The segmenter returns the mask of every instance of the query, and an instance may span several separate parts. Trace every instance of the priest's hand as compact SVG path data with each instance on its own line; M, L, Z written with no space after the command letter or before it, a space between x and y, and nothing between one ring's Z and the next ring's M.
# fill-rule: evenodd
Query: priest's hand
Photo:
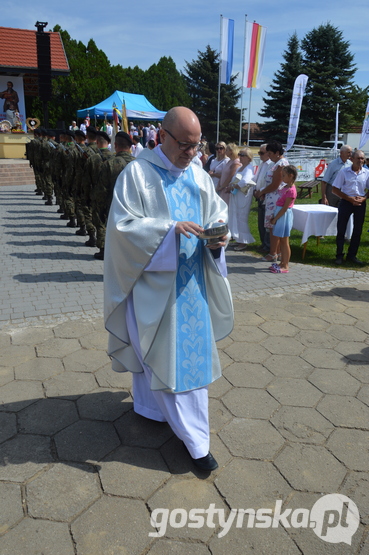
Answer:
M182 222L177 222L175 228L176 235L177 234L182 234L188 238L190 238L189 232L198 237L199 233L204 232L204 228L198 224L195 223L190 221L186 221Z
M225 235L219 238L219 240L217 243L207 244L206 247L212 250L214 250L218 249L222 247L226 247L228 242L228 234ZM218 220L219 223L224 223L224 220ZM230 238L230 234L229 232L229 236Z

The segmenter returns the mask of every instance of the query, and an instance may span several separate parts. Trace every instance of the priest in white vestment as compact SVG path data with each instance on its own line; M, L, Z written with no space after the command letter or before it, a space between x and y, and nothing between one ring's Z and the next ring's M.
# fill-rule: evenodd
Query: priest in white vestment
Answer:
M136 160L127 166L117 179L106 231L104 271L105 324L109 334L109 354L112 358L114 371L132 371L133 377L134 411L148 418L168 422L176 435L183 441L196 466L203 470L214 470L218 465L209 450L208 395L207 386L222 375L215 342L227 336L233 328L233 311L231 295L227 279L224 253L227 237L220 238L218 243L210 247L198 236L205 227L215 222L227 221L227 206L215 192L212 180L201 168L191 162L200 145L201 127L196 115L189 108L177 107L170 110L165 117L160 133L162 144L151 151L146 148Z

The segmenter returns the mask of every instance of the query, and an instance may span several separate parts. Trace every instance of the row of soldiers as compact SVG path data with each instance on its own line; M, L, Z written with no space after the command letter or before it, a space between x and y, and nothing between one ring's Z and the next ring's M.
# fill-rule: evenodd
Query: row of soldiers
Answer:
M42 195L46 205L53 205L53 195L55 195L55 204L59 206L60 219L68 220L67 227L78 227L76 234L90 237L84 244L89 247L99 247L99 252L95 253L94 258L104 260L105 229L116 179L127 164L134 159L130 152L132 141L131 136L124 132L118 132L115 137L115 155L109 150L110 138L104 131L98 131L93 127L88 127L86 134L82 131L58 130L59 142L56 141L56 131L39 128L34 130L34 138L26 146L26 156L34 171L36 184L35 195Z

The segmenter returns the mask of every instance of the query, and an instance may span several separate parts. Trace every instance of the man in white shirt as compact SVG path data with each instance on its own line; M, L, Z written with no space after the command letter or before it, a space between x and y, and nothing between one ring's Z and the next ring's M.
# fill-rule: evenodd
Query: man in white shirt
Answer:
M87 129L89 124L88 125L88 121L86 118L83 123L80 126L80 130L84 132L85 134L87 133Z
M143 149L142 145L141 145L139 137L136 135L134 135L132 139L133 143L133 144L131 148L132 156L134 156L136 158Z
M321 182L322 204L338 207L340 200L332 191L332 185L338 173L342 168L346 167L351 166L352 162L351 162L350 158L352 154L352 149L349 145L345 145L341 147L339 156L329 164L326 170L322 181Z
M261 191L266 187L265 180L269 167L272 163L266 150L266 143L261 145L258 152L260 159L260 164L255 175L254 180L256 184L256 191ZM261 242L261 250L269 253L270 249L270 238L269 229L265 228L264 222L265 220L265 197L263 196L256 199L258 203L258 229Z
M363 224L364 223L366 208L366 201L368 197L369 181L369 170L363 167L365 159L364 151L356 150L352 157L352 165L341 169L338 173L332 187L333 193L341 199L338 208L337 231L336 243L337 247L336 256L336 264L343 264L343 257L344 241L347 224L352 213L354 222L354 227L347 255L346 260L360 265L363 264L356 256L359 248Z

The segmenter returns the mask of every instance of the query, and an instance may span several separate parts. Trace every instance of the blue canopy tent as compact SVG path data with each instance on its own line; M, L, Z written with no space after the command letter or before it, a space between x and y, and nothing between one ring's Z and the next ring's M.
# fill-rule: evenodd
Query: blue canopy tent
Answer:
M119 91L115 91L111 96L94 106L77 111L77 118L84 118L88 116L91 118L96 117L106 117L109 119L113 119L113 104L120 112L124 101L125 102L127 118L129 120L133 119L144 120L163 120L166 112L157 110L146 98L144 95L133 94Z

